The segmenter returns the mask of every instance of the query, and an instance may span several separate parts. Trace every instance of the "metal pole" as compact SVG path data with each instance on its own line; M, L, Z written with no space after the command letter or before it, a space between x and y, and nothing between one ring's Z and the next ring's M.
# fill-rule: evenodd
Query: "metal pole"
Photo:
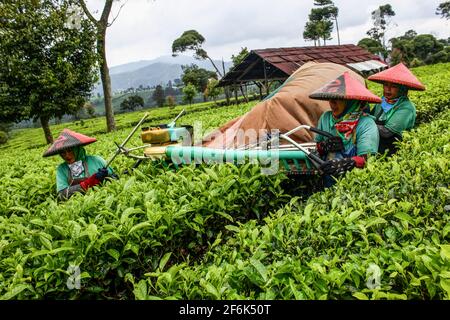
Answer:
M117 149L115 153L106 164L106 168L109 167L112 162L116 157L117 155L121 153L121 150L133 135L138 128L149 114L150 113L146 112L143 117L139 122L133 129L132 131L123 142Z

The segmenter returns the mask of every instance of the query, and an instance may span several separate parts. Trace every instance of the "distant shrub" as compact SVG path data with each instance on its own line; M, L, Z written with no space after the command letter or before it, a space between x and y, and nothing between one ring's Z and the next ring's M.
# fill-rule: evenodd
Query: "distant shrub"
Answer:
M0 144L5 144L8 140L8 134L6 132L2 131L0 131Z

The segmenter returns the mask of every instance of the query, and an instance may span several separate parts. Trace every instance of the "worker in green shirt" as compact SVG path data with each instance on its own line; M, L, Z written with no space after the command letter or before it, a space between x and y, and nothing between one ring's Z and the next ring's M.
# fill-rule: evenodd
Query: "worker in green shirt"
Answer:
M416 113L415 105L408 99L408 90L425 90L424 86L411 72L403 63L401 63L393 67L373 75L368 78L369 80L383 84L383 95L381 104L377 104L370 112L374 117L379 131L380 141L379 152L391 155L396 151L396 146L394 142L401 140L403 131L412 129L415 125Z
M316 135L317 149L319 154L325 162L320 166L319 170L325 175L324 180L325 187L331 186L335 180L331 176L338 176L355 167L360 168L364 167L368 155L377 153L379 141L378 131L375 123L372 117L362 111L366 106L368 102L379 103L381 99L368 90L362 83L352 77L349 72L346 72L339 77L311 94L309 98L321 100L329 100L331 111L324 112L318 121L318 129L330 133L334 137L327 138L319 134Z
M106 168L106 161L102 158L98 156L93 156L87 155L83 146L94 142L97 140L65 128L62 133L42 156L46 157L58 154L63 158L64 162L58 166L56 176L56 185L59 199L67 199L77 192L84 192L92 187L100 184L109 176L113 176L113 172L111 168Z

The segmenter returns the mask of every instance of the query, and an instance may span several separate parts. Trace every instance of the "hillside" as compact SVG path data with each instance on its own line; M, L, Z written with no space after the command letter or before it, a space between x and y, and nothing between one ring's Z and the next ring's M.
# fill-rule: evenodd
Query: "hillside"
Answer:
M210 62L205 60L197 60L191 57L185 56L179 56L175 57L169 56L162 56L152 60L144 60L111 67L110 71L112 87L112 91L124 90L131 87L138 88L141 84L143 87L159 85L160 84L165 85L169 80L180 79L182 74L181 65L195 64L210 71L214 71L214 68ZM102 93L101 83L99 82L93 90L94 96L98 93ZM222 69L222 62L214 59L214 62L218 68ZM227 71L231 66L232 62L225 62L225 70Z

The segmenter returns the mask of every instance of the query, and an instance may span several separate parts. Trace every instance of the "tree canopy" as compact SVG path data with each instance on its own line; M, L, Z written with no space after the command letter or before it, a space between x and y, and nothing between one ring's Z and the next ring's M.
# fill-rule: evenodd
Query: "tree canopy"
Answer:
M144 100L141 96L137 95L133 95L128 97L123 101L122 101L120 105L120 109L123 111L132 111L140 107L144 107Z
M207 59L211 62L217 73L221 76L223 76L213 61L208 55L206 51L204 50L202 46L205 40L205 39L200 33L195 30L187 30L178 38L172 43L172 55L176 57L178 53L184 52L188 50L194 50L194 58L201 60Z
M187 84L183 89L183 100L188 103L191 104L197 92L195 86L191 84Z
M442 16L442 18L450 19L450 1L447 1L442 3L437 7L436 12L436 14Z
M424 64L429 64L441 62L449 62L450 60L449 50L450 48L445 40L439 40L430 34L423 34L419 35L413 30L409 30L402 36L390 39L392 50L391 56L393 65L401 61L410 66L416 66Z
M217 75L215 72L206 70L207 69L199 68L196 64L192 64L188 66L182 66L183 73L182 78L183 83L187 84L191 84L195 87L198 92L204 93L210 78L217 79Z
M165 99L165 95L164 90L161 85L157 85L152 95L152 100L156 102L157 106L160 107L164 106Z
M241 47L241 51L235 56L236 55L232 55L231 59L233 63L233 66L235 66L241 63L249 53L247 47Z
M95 34L90 23L84 19L79 20L78 28L74 28L68 23L70 8L74 1L66 0L4 0L0 5L0 121L10 121L17 122L28 119L40 120L48 143L52 142L53 138L49 129L49 120L53 118L59 118L67 114L74 114L83 107L84 103L97 79L95 69L97 58L95 50Z
M326 45L326 41L331 39L331 33L333 29L333 18L336 22L336 26L338 30L337 18L339 10L338 9L331 0L315 0L313 4L317 7L312 9L309 15L309 21L306 22L303 34L303 37L305 40L314 41L315 45L318 43L320 46L322 38L323 44Z
M390 3L385 5L379 6L379 8L371 13L372 18L374 25L371 29L367 31L367 35L368 35L373 39L382 43L385 50L386 50L386 42L385 37L387 29L391 25L392 21L392 17L396 15Z

